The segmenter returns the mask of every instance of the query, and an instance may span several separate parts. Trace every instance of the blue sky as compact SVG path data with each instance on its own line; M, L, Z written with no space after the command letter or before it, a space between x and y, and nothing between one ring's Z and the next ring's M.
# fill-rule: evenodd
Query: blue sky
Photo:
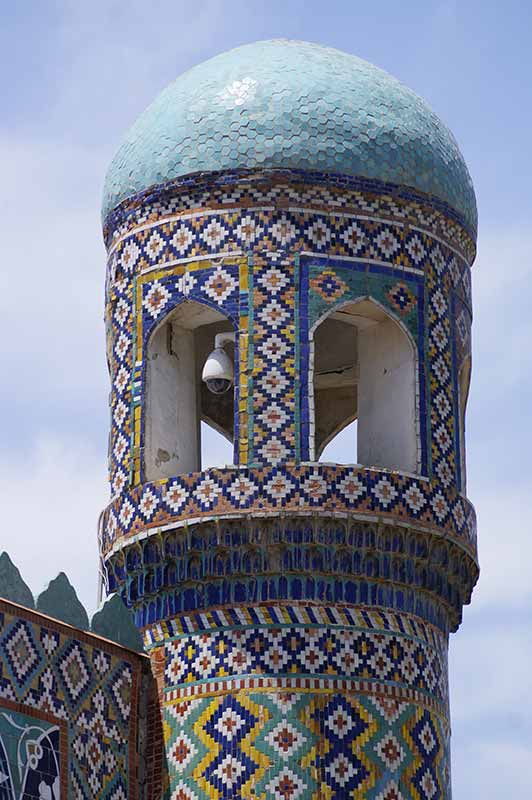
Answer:
M158 92L184 69L223 50L253 40L276 37L306 39L345 49L386 69L421 94L452 129L468 163L477 191L480 218L479 253L474 269L474 372L468 412L468 491L478 511L482 576L460 631L451 640L454 800L519 798L532 795L532 582L531 477L525 461L532 448L530 409L532 405L532 318L530 307L532 268L531 49L532 5L516 2L372 2L222 2L218 0L130 2L22 0L2 6L0 53L4 112L0 121L0 164L2 179L2 269L0 273L0 324L3 339L0 472L4 518L0 547L9 551L35 593L62 568L67 572L89 610L95 609L95 533L97 514L106 501L105 468L108 387L102 322L105 261L98 210L105 170L125 130ZM212 440L211 457L223 457Z

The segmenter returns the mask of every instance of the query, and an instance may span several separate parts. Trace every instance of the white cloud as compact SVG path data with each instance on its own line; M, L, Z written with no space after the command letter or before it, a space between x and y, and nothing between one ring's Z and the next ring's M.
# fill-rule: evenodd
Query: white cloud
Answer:
M532 339L532 316L529 310L529 285L532 267L532 234L527 227L511 227L501 230L480 231L478 258L473 268L474 360L473 364L472 401L476 408L483 404L486 410L495 403L508 397L509 390L529 380L532 363L532 349L527 345Z
M467 614L460 632L451 636L450 651L453 786L459 790L453 793L454 800L468 800L479 797L488 800L498 800L502 796L513 798L529 797L532 787L532 774L530 756L532 749L532 726L529 712L532 689L532 638L529 631L530 608L518 618L503 606Z
M450 637L451 708L454 722L466 727L479 725L479 737L492 736L488 731L482 731L482 724L489 718L517 716L525 713L532 690L532 672L529 667L532 660L532 637L527 629L527 623L530 618L530 607L520 616L516 615L511 619L505 606L467 613L461 629Z
M20 415L18 437L30 439L35 429L51 427L49 416L63 412L62 425L92 427L89 413L97 397L104 414L108 384L106 372L103 316L105 260L98 215L99 190L93 177L99 163L98 154L80 148L61 148L50 145L0 140L0 169L4 177L5 191L10 200L3 213L5 231L2 240L3 269L0 274L0 332L3 340L2 369L9 378L1 405L5 405L4 416Z
M63 79L51 94L47 125L53 126L57 138L75 129L77 141L100 141L115 146L135 119L164 87L181 73L199 61L219 50L221 38L229 32L233 35L243 15L228 14L223 0L196 0L193 6L183 0L159 0L149 9L143 0L131 0L126 4L117 0L98 0L89 4L68 0L63 5L61 17L54 34L64 72ZM67 130L63 124L66 118L70 122Z
M212 0L194 5L167 0L150 14L144 1L85 4L73 0L63 3L64 17L51 47L61 51L60 84L42 87L49 99L38 120L28 119L25 131L39 129L39 138L0 141L4 225L0 279L0 327L4 347L2 367L9 403L2 413L10 444L0 457L3 521L0 549L7 549L35 594L61 569L67 573L89 613L95 608L97 563L96 521L107 500L105 452L107 383L103 321L104 250L101 241L99 206L104 174L114 147L132 120L164 85L190 64L235 43L237 37L256 38L248 29L250 8L228 15L224 3ZM527 229L481 230L479 255L473 273L475 327L473 380L469 412L469 493L478 510L482 575L461 630L451 640L454 800L530 796L530 665L532 658L530 623L532 540L529 521L531 488L527 462L532 443L529 418L532 365L532 316L529 310L532 234ZM230 448L209 435L205 443L206 462L223 464L232 460ZM343 445L346 461L353 461L351 440Z
M468 493L477 510L481 577L473 596L473 610L489 606L522 607L531 600L532 528L530 522L532 482L527 462L532 439L528 399L532 398L532 351L528 345L532 340L532 317L529 312L529 284L532 261L532 235L529 230L515 227L513 229L481 231L478 259L473 269L474 344L472 385L468 411Z
M0 483L2 487L2 546L9 554L34 594L39 594L48 582L62 570L66 573L90 615L96 606L97 577L97 522L99 513L108 501L105 463L89 442L79 438L72 439L54 434L41 434L36 436L30 453L18 458L13 452L4 454L0 462Z
M513 741L509 738L503 741L497 731L496 724L492 724L487 726L490 732L491 741L478 741L474 733L458 745L454 742L452 753L453 800L501 800L501 798L523 799L531 796L532 789L531 766L531 741L519 742L519 732L515 732Z
M478 514L478 541L481 572L478 584L474 591L472 602L473 610L491 606L504 606L508 609L522 607L532 600L531 564L532 560L532 532L529 520L530 514L530 499L532 495L532 481L526 478L511 485L511 478L506 482L501 480L498 486L493 486L491 476L487 476L484 484L479 474L470 493Z

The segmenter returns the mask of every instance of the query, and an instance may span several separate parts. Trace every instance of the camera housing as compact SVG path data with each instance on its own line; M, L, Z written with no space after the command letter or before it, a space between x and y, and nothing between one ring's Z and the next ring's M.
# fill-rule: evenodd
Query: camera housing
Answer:
M235 340L235 333L222 333L215 336L215 349L210 353L205 362L202 373L202 379L211 393L219 395L223 394L230 390L234 383L234 368L233 361L224 349L224 345Z

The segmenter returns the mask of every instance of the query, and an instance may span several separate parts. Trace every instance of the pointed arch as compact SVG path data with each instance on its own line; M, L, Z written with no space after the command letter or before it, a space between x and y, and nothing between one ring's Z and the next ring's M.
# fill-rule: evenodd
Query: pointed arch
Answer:
M460 472L460 489L464 495L466 491L467 476L466 467L466 449L465 444L466 422L466 414L469 392L471 376L471 365L472 367L471 355L469 354L464 359L459 370L458 383L459 413L459 432Z
M218 309L195 300L184 299L170 311L151 333L145 347L143 427L143 451L144 475L146 480L156 480L199 470L206 466L201 464L201 421L206 423L232 443L234 430L235 400L234 389L222 395L212 395L200 378L204 362L214 346L214 338L217 333L234 330L234 324ZM228 353L234 357L233 348L228 346Z
M357 452L352 454L351 462L415 473L419 470L419 450L417 372L417 350L411 334L400 320L371 296L362 296L334 306L318 319L310 331L311 363L313 367L309 375L310 416L313 421L310 445L311 459L318 458L328 443L348 425L357 420Z

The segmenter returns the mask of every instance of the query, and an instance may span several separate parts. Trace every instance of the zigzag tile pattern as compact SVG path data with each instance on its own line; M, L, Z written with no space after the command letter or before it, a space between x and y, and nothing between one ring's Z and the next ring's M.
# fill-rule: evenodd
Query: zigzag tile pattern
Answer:
M290 691L243 692L177 702L165 706L166 753L172 768L172 780L168 796L182 800L221 800L227 798L259 798L263 800L344 800L348 798L374 800L450 800L450 781L448 770L449 729L446 720L436 713L412 704L375 695L358 696L324 691L311 694Z

